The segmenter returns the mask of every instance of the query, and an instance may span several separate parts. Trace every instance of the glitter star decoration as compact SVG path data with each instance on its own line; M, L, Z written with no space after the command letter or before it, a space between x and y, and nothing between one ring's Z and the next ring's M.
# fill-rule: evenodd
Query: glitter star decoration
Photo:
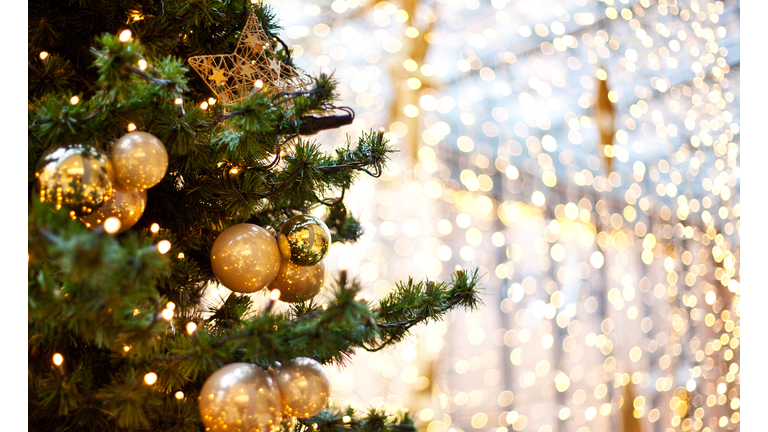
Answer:
M249 96L259 81L273 92L292 91L308 88L311 84L311 79L302 72L288 65L284 64L277 59L267 34L262 28L255 15L251 15L248 20L242 32L234 53L230 54L208 55L191 57L188 61L191 66L205 81L223 104L230 105L238 102Z

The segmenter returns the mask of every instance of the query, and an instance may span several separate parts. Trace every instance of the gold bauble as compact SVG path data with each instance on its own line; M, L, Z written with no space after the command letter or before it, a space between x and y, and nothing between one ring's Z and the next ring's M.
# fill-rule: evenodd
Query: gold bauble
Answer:
M216 238L211 251L211 260L212 270L220 282L230 290L242 293L250 293L258 291L264 288L273 281L279 270L281 261L280 252L275 238L265 229L253 224L244 223L229 227Z
M330 379L328 373L320 363L310 358L299 357L279 367L275 374L275 381L282 397L283 412L287 415L303 418L313 416L322 410L326 405L330 396Z
M135 131L127 134L120 138L113 146L111 150L111 159L114 166L116 178L125 188L145 190L159 183L165 175L168 164L168 155L165 147L159 139L146 132Z
M246 432L266 432L279 430L282 421L281 404L281 398L273 380L269 373L254 365L246 363L232 363L214 372L205 382L200 392L199 403L200 414L207 431Z
M305 301L315 296L321 289L325 280L325 266L322 261L314 266L303 267L294 264L282 257L280 268L275 278L268 286L269 289L278 289L281 293L280 300L291 303L296 303L301 301Z
M331 240L331 235L325 223L321 220L311 215L299 215L293 217L283 224L280 231L278 239L281 253L286 259L299 266L312 266L318 263L325 258L330 248Z
M147 195L146 191L132 190L128 190L124 192L120 190L114 190L111 198L102 206L88 215L79 219L88 227L94 229L101 225L106 219L113 216L118 218L121 222L121 226L117 233L125 231L134 225L141 217L146 207L147 199Z
M79 216L86 215L105 204L113 194L113 184L115 176L111 162L105 153L95 148L81 144L72 144L49 150L41 158L37 165L35 174L40 195L40 201L54 204L57 210L64 208Z

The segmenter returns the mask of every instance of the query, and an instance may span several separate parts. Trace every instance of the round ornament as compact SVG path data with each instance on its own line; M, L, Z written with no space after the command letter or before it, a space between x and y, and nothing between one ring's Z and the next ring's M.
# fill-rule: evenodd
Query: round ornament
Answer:
M313 416L322 410L326 405L330 396L330 379L328 373L320 363L310 358L299 357L279 367L275 375L275 381L282 397L283 412L288 415L303 418Z
M120 220L121 226L118 233L122 232L130 228L141 218L146 207L147 199L147 195L146 191L132 190L121 191L116 189L109 200L99 208L88 215L79 219L88 227L94 229L103 223L107 218L115 216Z
M117 181L125 188L145 190L159 183L165 175L168 164L168 155L165 147L159 139L146 132L135 131L127 134L120 138L113 146L111 150L111 159L114 166Z
M57 211L63 207L78 216L90 214L94 210L102 206L113 195L113 184L115 176L111 162L105 153L95 148L81 144L72 144L47 151L41 158L36 167L35 175L40 195L40 201L54 204Z
M201 390L199 401L200 414L207 431L246 432L266 432L279 430L282 422L281 403L281 397L270 374L257 366L246 363L232 363L214 372L206 381Z
M281 293L280 300L290 303L296 303L301 301L305 301L315 296L321 289L325 280L325 266L322 261L313 266L302 267L292 263L283 257L281 261L281 265L276 277L268 286L269 289L278 289Z
M278 239L280 250L283 256L292 263L301 266L312 266L318 263L325 258L329 250L331 242L331 235L325 223L319 219L311 215L299 215L291 218L281 227Z
M212 270L221 283L232 291L243 293L250 293L258 291L264 288L273 281L279 270L281 261L280 252L275 238L265 229L253 224L243 223L227 228L216 238L211 251L211 258Z

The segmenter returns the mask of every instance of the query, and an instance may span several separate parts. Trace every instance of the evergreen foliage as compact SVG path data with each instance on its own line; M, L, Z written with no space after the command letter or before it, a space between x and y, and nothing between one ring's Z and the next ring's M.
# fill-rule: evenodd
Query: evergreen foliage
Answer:
M341 364L359 348L377 350L402 340L413 325L437 319L454 307L474 308L478 303L478 270L457 272L449 283L404 281L377 305L360 299L358 281L336 280L335 298L325 306L311 300L283 313L257 310L250 296L233 294L212 305L200 303L207 283L214 281L209 254L217 235L232 225L245 222L276 227L293 215L306 213L318 206L330 206L326 221L335 242L355 242L363 231L343 202L344 193L362 173L379 177L393 149L373 131L363 134L354 145L349 140L332 154L322 152L318 143L301 137L298 130L315 116L333 112L336 81L326 74L315 78L312 88L304 92L274 94L267 87L234 106L201 108L199 103L212 95L204 82L185 66L189 56L232 52L248 15L255 12L265 30L274 34L279 30L271 9L245 0L36 0L29 3L28 266L28 341L29 431L202 431L196 399L206 377L227 363L244 361L268 368L272 363L306 355L325 364ZM129 123L158 137L166 146L170 160L165 178L148 192L148 206L141 220L127 232L115 236L86 228L81 222L38 202L35 186L36 164L45 151L74 142L104 149L125 133ZM359 414L350 409L328 409L309 419L300 419L296 428L323 431L413 431L413 420L407 415L393 416L374 410ZM289 53L278 39L273 48L282 63L292 66ZM161 318L161 311L169 301L176 305L172 321ZM156 245L161 238L171 241L172 250L160 255ZM135 40L121 43L116 34L129 27ZM150 371L158 375L157 384L147 386L143 376ZM65 361L58 367L51 360L59 352ZM185 329L190 321L198 326L190 336ZM142 58L150 64L145 70L137 66ZM162 228L156 233L149 229L154 222ZM69 99L76 94L81 101L73 105Z

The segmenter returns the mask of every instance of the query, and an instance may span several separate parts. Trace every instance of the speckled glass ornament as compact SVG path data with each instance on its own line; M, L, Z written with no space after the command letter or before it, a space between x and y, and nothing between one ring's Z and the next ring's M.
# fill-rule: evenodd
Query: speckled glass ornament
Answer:
M64 208L78 216L86 216L106 203L113 194L113 184L115 176L111 162L105 153L93 147L82 144L71 144L65 146L49 150L41 158L37 165L35 174L41 202L52 203L57 210Z
M309 417L318 413L326 406L331 392L329 375L320 363L310 358L299 357L277 368L275 375L275 381L282 397L282 407L285 414L301 418Z
M109 200L99 208L88 215L79 219L88 227L94 229L101 225L109 217L116 217L121 221L121 226L118 233L122 232L132 227L141 217L146 207L147 199L147 195L146 191L132 190L121 191L116 189Z
M293 217L284 223L280 230L278 240L281 253L288 260L294 264L301 266L312 266L318 263L325 258L330 248L331 240L331 235L325 223L319 219L311 215L299 215Z
M213 245L211 252L211 263L213 272L222 284L231 290L242 293L250 293L258 291L264 288L273 281L280 267L281 258L279 249L275 238L265 229L256 225L244 223L229 227L219 235Z
M232 363L214 372L205 382L200 392L199 403L200 414L207 431L236 432L263 432L279 430L282 422L281 404L281 398L274 382L269 373L254 365L246 363Z
M282 257L281 265L276 277L268 286L269 289L278 289L281 293L280 300L291 303L295 303L301 301L305 301L315 296L321 289L325 280L325 266L322 261L316 265L304 267L294 264Z
M165 147L159 139L146 132L135 131L127 134L120 138L111 148L111 160L114 166L116 178L125 188L145 190L159 183L165 175L168 165L168 155Z

